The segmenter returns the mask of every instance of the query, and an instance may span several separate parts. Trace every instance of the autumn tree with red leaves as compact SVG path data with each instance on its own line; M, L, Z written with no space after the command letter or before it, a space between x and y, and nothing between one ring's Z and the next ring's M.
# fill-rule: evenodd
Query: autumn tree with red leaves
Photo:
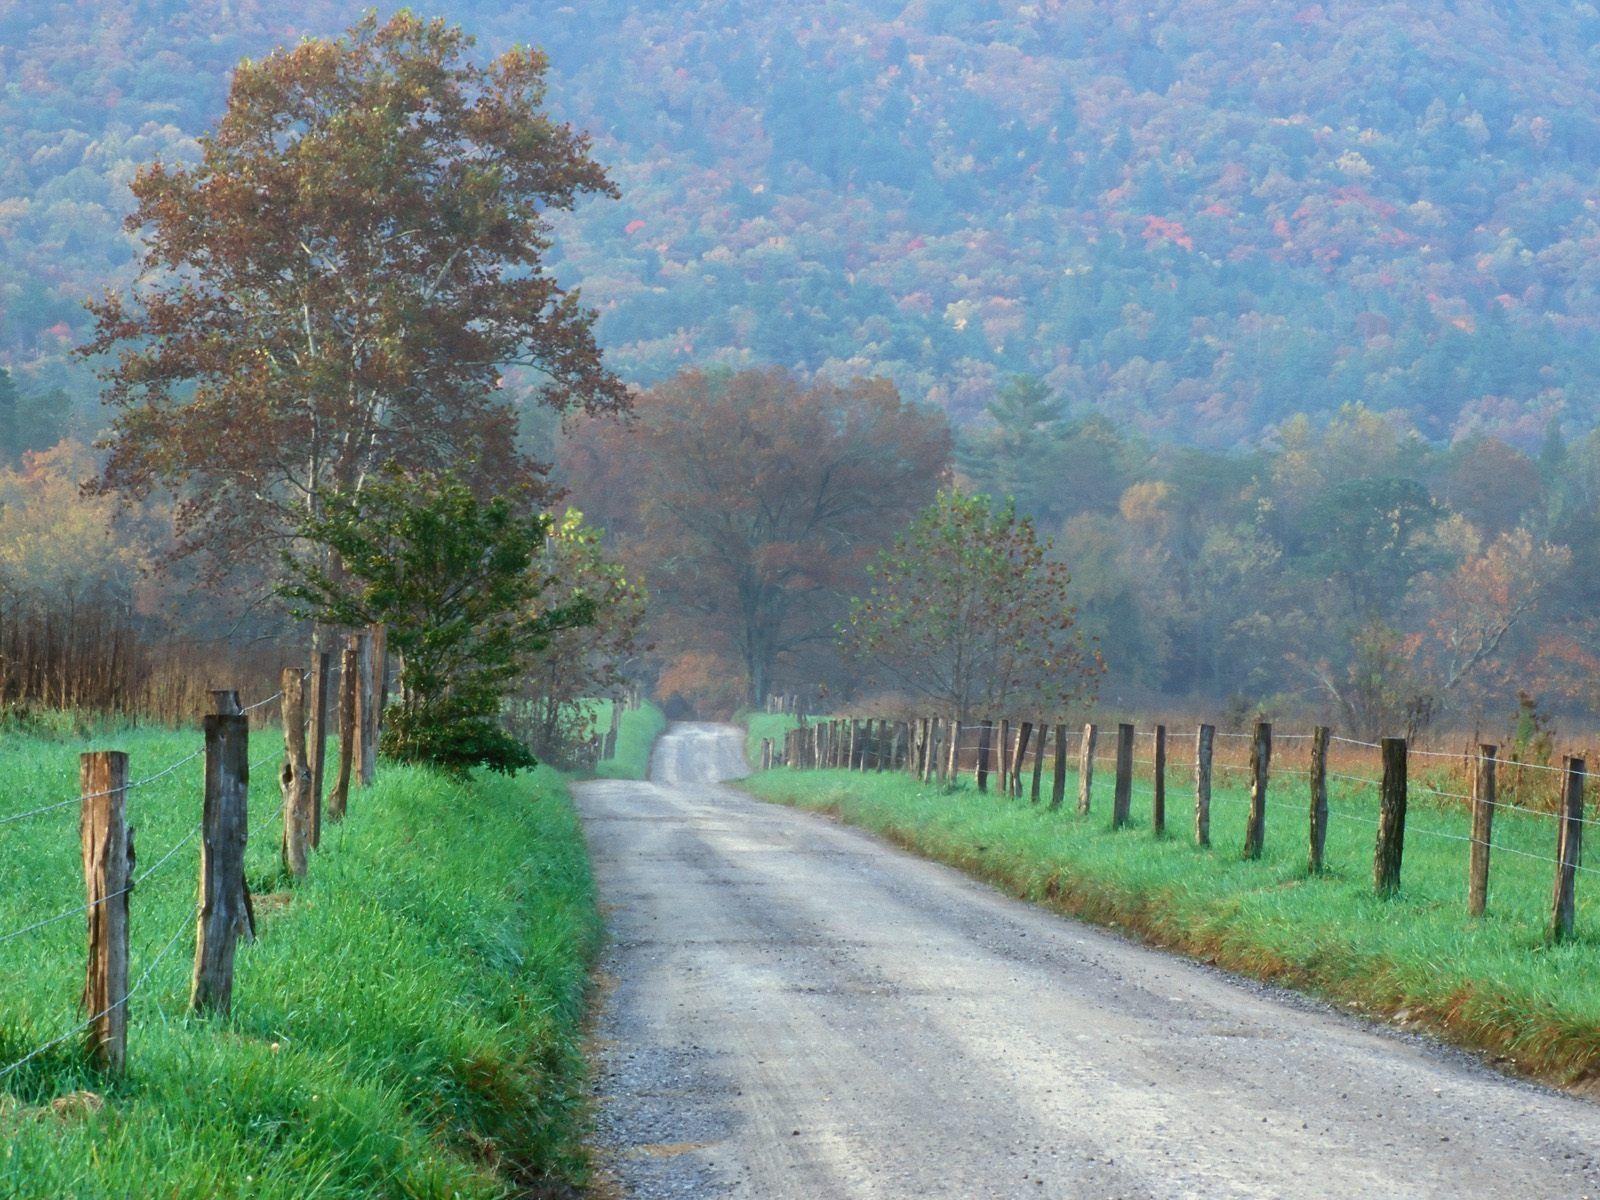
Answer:
M803 383L785 371L685 372L635 398L633 421L586 423L567 440L562 470L586 512L618 536L623 556L650 590L654 638L666 656L669 677L681 662L722 663L722 684L734 683L745 703L757 704L779 686L798 690L817 681L797 664L809 649L830 656L835 624L862 583L867 562L935 494L947 471L952 439L943 415L903 402L887 380Z
M382 25L371 14L337 40L309 40L236 69L225 113L194 164L158 162L139 171L131 186L138 205L127 224L146 238L143 282L129 299L112 293L90 305L98 328L83 353L116 355L104 375L115 416L101 486L136 498L162 486L180 494L184 550L210 541L234 557L278 546L332 494L355 495L378 468L391 464L406 472L451 470L484 491L536 483L541 469L515 448L516 411L499 387L502 372L520 364L537 374L539 400L558 410L614 411L626 407L626 390L603 366L588 312L544 270L549 210L568 208L584 193L615 194L583 137L543 113L546 61L539 51L516 49L481 67L467 60L473 41L456 27L401 12Z

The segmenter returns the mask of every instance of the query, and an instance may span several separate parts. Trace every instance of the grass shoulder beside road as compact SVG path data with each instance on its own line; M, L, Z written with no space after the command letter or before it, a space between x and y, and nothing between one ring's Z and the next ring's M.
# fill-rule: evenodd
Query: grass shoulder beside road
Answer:
M598 778L642 780L648 777L650 759L654 743L667 724L663 711L646 701L637 709L623 709L614 756L597 764L595 773ZM610 714L608 709L602 711L603 727L608 727Z
M279 875L275 735L263 731L251 788L252 826L247 871L255 899L260 937L239 950L232 1017L204 1020L186 1016L197 850L185 842L199 818L200 761L129 793L141 869L159 864L132 894L133 977L150 974L130 1003L129 1070L115 1081L86 1069L76 1037L0 1080L0 1194L23 1197L150 1195L291 1198L565 1196L585 1180L583 1072L580 1043L589 965L601 929L586 854L563 778L543 768L512 779L487 775L465 785L433 773L385 764L376 786L352 793L348 820L326 828L308 879L292 886ZM81 916L0 943L0 1067L73 1027L84 952ZM0 827L0 936L83 902L75 808L69 807ZM1 819L76 792L76 744L0 736ZM137 729L95 742L132 751L135 778L192 751L197 736Z
M1600 990L1592 985L1600 958L1600 896L1581 879L1577 939L1553 947L1544 941L1551 886L1548 818L1505 813L1495 821L1496 853L1488 917L1477 921L1465 915L1466 816L1457 809L1412 801L1401 894L1381 900L1371 888L1375 803L1361 789L1335 784L1325 874L1307 875L1303 783L1286 778L1269 802L1266 853L1261 861L1242 861L1240 854L1248 799L1242 787L1219 787L1213 797L1211 849L1194 845L1180 791L1169 791L1169 834L1152 836L1146 796L1131 828L1110 830L1110 772L1097 773L1091 814L1071 812L1078 785L1072 772L1063 812L978 791L969 784L943 790L898 774L779 770L754 776L740 785L762 798L830 814L1036 902L1255 977L1292 986L1482 1051L1514 1070L1570 1086L1600 1076Z
M752 713L743 718L747 729L746 742L746 757L751 764L759 765L761 758L761 742L767 738L772 739L781 753L786 733L798 725L798 718L790 714Z

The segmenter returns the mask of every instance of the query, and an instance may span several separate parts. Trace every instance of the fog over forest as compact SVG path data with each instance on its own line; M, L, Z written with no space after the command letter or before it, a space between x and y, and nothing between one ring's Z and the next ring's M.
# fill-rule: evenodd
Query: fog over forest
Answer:
M592 308L607 365L631 386L662 391L684 370L776 370L832 386L875 377L952 430L952 480L1015 501L1072 574L1078 625L1106 657L1102 704L1318 714L1362 733L1552 720L1586 727L1600 698L1600 341L1600 13L1590 3L1519 8L1487 2L1285 4L1184 0L1157 11L1091 2L539 4L459 2L427 8L477 36L483 57L528 42L549 53L549 110L583 132L618 190L554 215L550 268ZM363 5L312 0L288 18L266 3L150 1L0 12L0 385L0 489L21 489L32 505L0 508L0 521L44 526L80 577L7 563L23 593L113 596L153 622L161 605L142 593L129 564L152 555L160 514L112 535L110 567L84 528L57 519L106 419L89 366L70 353L90 335L84 297L132 284L140 241L121 227L135 170L155 158L189 162L222 109L235 62L349 26ZM754 673L728 624L733 596L700 613L657 592L644 679L670 678L714 705L737 703ZM887 686L824 638L865 583L860 574L809 584L769 665L774 688L839 696ZM522 437L634 567L648 521L584 462L584 438L522 398L534 381L511 370L505 390L521 404Z

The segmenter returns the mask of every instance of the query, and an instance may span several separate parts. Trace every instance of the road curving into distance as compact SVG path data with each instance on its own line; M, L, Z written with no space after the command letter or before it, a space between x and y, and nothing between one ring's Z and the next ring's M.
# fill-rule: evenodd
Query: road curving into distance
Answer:
M738 729L678 723L657 744L650 783L611 781L581 784L577 794L613 936L601 967L612 983L599 1022L598 1141L615 1189L626 1197L748 1197L758 1200L1047 1197L1051 1200L1381 1198L1600 1198L1600 1106L1494 1073L1462 1053L1366 1024L1313 1002L1148 949L1033 907L821 817L758 802L719 782L746 773Z

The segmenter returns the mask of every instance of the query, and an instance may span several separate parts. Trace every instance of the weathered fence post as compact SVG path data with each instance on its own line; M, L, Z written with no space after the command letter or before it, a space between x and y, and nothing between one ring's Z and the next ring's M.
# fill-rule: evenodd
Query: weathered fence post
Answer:
M1050 811L1059 811L1064 801L1066 782L1067 754L1067 725L1058 722L1055 726L1055 758L1053 766L1051 796L1049 807Z
M335 783L328 796L327 815L330 822L341 822L346 814L358 726L357 722L359 654L358 635L351 634L346 637L341 652L338 718L339 726L338 759Z
M760 770L767 771L771 769L773 752L772 739L764 737L761 741L760 762Z
M1165 792L1167 745L1167 731L1165 726L1159 724L1155 727L1153 751L1154 777L1153 786L1152 831L1155 836L1163 836L1166 830L1165 809Z
M1012 750L1011 727L1009 719L1002 719L999 726L999 756L998 769L1001 796L1009 796L1011 784L1011 762Z
M1131 802L1135 727L1128 723L1119 723L1117 733L1112 824L1113 829L1123 828L1129 821Z
M129 953L129 898L134 866L133 832L126 823L125 806L129 762L125 752L86 752L80 757L81 812L80 831L87 900L88 950L83 1002L88 1018L87 1049L92 1061L101 1069L120 1074L126 1064L127 1006Z
M248 718L241 713L236 691L213 691L213 712L204 718L205 767L199 892L200 897L190 1003L194 1012L230 1012L234 959L238 939L254 937L253 912L243 870L248 830Z
M859 769L859 758L862 740L861 723L858 719L851 718L848 741L846 769L854 771Z
M1094 760L1097 737L1097 728L1093 723L1085 724L1079 756L1079 790L1077 808L1078 814L1089 814L1091 805Z
M1215 730L1211 724L1200 724L1197 729L1195 763L1195 845L1202 847L1210 847L1210 815L1212 768Z
M1379 821L1374 860L1374 888L1380 895L1390 895L1398 890L1400 883L1407 802L1407 742L1401 738L1383 738L1381 742L1382 770Z
M939 782L941 787L955 787L959 782L960 765L959 761L960 743L963 729L961 721L956 718L950 718L947 727L947 757L943 764L942 773Z
M380 623L372 626L371 636L373 684L372 688L374 700L370 722L371 736L369 749L365 751L375 777L376 761L381 745L389 685L387 639L387 627Z
M1575 886L1576 872L1581 861L1581 846L1584 805L1584 783L1586 764L1585 759L1568 756L1564 760L1563 793L1558 829L1557 864L1550 930L1550 940L1559 941L1571 937L1575 926Z
M1327 764L1330 735L1329 727L1318 726L1313 729L1309 775L1310 802L1309 807L1309 839L1308 872L1313 875L1323 872L1328 815Z
M979 741L975 773L978 790L982 793L987 793L993 723L986 720L980 723Z
M1038 804L1041 799L1043 766L1048 730L1049 726L1042 722L1037 727L1036 747L1033 764L1033 770L1030 793L1030 804Z
M1492 841L1492 830L1496 799L1496 767L1497 745L1480 745L1473 776L1471 846L1469 865L1468 911L1472 917L1483 917L1486 908Z
M308 734L312 779L312 814L311 847L319 846L323 812L325 778L329 677L331 654L326 651L320 651L313 655L309 693L311 708Z
M304 720L304 682L298 668L283 668L281 676L282 698L281 707L286 755L279 775L283 804L282 862L285 871L295 877L304 877L307 871L307 855L311 830L311 772L308 764Z
M353 748L353 768L354 782L366 787L371 781L365 776L366 745L369 740L367 728L372 701L370 689L371 659L370 632L363 630L354 634L357 651L356 669L353 677L355 681L355 720Z
M1016 749L1013 759L1011 777L1012 783L1011 794L1019 799L1022 794L1022 774L1026 761L1026 755L1031 743L1034 725L1032 721L1023 721L1018 732Z
M1250 799L1243 857L1252 860L1260 858L1264 845L1265 814L1270 767L1272 727L1267 721L1257 721L1252 742Z

